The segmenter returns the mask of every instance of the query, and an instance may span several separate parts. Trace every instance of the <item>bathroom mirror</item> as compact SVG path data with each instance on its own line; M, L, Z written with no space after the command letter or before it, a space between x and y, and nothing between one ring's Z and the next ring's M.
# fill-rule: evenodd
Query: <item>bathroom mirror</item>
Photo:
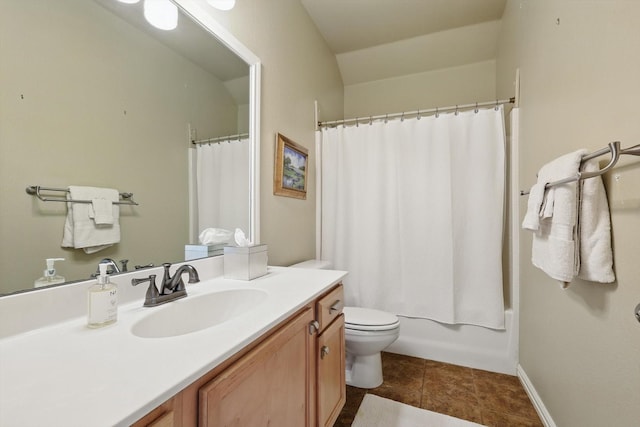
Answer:
M174 0L180 11L176 30L165 31L154 28L143 18L143 2L127 4L114 0L3 0L0 4L0 184L0 270L0 295L34 288L34 281L43 275L46 258L65 258L56 263L57 273L69 281L88 280L102 258L114 259L122 269L120 260L127 259L129 272L137 266L185 261L185 245L197 243L195 146L191 141L248 133L246 157L236 172L242 175L243 189L234 210L248 212L240 224L223 224L225 228L241 227L254 242L259 242L256 202L258 146L259 60L213 19L204 5L191 0ZM118 244L90 255L79 249L62 249L61 244L67 209L65 202L45 202L25 192L27 185L66 189L70 185L116 188L121 192L131 192L138 205L119 206L121 238ZM223 137L219 144L234 144ZM233 176L227 176L228 183L236 181Z

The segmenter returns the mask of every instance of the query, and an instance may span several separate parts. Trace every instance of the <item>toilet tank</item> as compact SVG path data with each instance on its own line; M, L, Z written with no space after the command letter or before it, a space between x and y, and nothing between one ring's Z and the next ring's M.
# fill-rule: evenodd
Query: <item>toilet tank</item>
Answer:
M296 268L317 269L332 269L332 265L331 261L325 260L312 259L291 265L290 267Z

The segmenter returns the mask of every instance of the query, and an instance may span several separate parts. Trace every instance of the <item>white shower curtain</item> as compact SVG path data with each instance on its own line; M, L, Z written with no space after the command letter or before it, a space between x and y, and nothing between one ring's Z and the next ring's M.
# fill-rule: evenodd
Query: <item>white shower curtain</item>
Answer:
M199 233L206 228L221 228L233 231L236 228L241 228L245 233L249 233L249 213L250 201L249 197L250 179L250 146L248 138L229 142L225 141L211 144L199 144L196 148L196 188L198 217L197 222L197 229Z
M409 317L426 318L449 324L472 324L499 329L504 329L504 310L502 280L502 243L504 183L505 179L503 111L501 107L434 116L323 129L320 134L322 162L321 257L333 261L335 268L350 271L345 280L345 298L347 304L384 310Z

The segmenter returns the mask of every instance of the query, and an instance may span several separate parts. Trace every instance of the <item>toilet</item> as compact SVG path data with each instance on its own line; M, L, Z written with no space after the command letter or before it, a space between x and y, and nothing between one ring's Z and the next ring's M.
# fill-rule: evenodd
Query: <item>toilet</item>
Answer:
M383 383L381 356L381 352L394 342L399 336L400 323L396 315L383 311L358 307L344 307L343 311L345 318L346 370L346 383L351 386L362 388L375 388ZM309 260L290 266L296 268L321 269L328 269L332 268L331 262L324 260Z

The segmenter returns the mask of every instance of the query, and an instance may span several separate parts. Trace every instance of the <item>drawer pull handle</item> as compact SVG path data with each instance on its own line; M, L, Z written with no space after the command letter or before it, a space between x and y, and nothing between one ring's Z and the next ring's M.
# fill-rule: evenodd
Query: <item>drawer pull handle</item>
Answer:
M331 313L342 310L343 307L342 304L341 300L337 300L330 306L329 311L329 313Z
M309 334L312 335L317 331L319 330L320 326L319 322L316 320L314 320L309 323Z
M321 359L324 359L325 356L329 355L330 351L329 347L327 346L322 346L321 349Z

